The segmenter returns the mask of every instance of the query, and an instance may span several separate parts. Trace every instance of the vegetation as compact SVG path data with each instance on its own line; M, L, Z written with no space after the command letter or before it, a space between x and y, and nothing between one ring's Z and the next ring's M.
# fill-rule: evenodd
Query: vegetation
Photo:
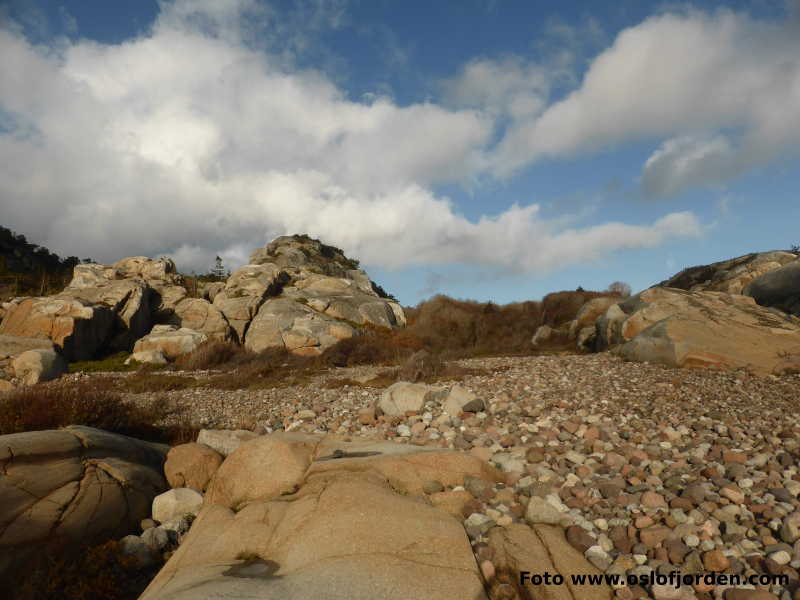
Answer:
M74 256L63 259L46 248L29 242L24 235L18 234L9 229L0 226L0 300L23 295L46 295L60 292L71 280L73 267L83 261ZM82 262L92 262L88 258Z
M111 541L67 554L51 548L40 554L28 576L14 589L3 589L4 585L0 584L0 592L7 592L6 597L21 600L136 600L163 565L157 564L145 569L140 568L133 559L123 556L117 541Z
M125 402L118 392L113 390L114 381L110 378L96 378L89 382L71 383L60 382L19 388L0 398L0 435L29 431L53 429L70 425L86 425L146 440L173 443L186 441L197 433L197 429L189 425L165 427L158 425L169 413L164 401L156 401L147 406Z
M122 372L133 371L139 368L139 364L133 363L126 365L125 362L130 355L128 352L121 352L103 358L99 360L81 361L74 362L69 364L69 372Z

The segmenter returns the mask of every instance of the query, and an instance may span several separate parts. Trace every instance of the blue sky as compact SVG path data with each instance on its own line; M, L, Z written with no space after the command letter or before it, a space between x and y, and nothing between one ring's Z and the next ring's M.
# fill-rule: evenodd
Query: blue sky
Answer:
M372 277L408 305L437 293L502 303L537 298L560 289L601 289L620 279L639 291L689 266L800 243L800 1L764 0L749 2L651 3L638 1L565 3L491 0L427 1L352 0L277 2L248 0L10 1L0 8L0 222L63 255L89 256L106 263L129 255L172 256L184 272L208 270L219 253L231 268L246 263L249 251L284 233L310 233L360 259Z

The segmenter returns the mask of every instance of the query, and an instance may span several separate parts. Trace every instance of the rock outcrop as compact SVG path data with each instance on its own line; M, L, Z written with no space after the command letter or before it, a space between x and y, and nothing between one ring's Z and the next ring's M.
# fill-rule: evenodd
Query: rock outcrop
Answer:
M484 586L463 527L455 517L422 501L424 481L435 478L449 485L463 484L467 474L496 482L502 476L482 461L460 452L429 450L385 442L345 442L306 434L276 434L245 443L230 455L214 475L202 509L185 540L142 596L143 600L226 597L362 599L374 598L485 599Z
M213 304L220 309L234 329L239 340L250 350L259 351L269 348L284 348L296 354L318 354L338 341L355 335L359 327L368 324L389 328L406 325L402 307L390 298L381 296L382 292L357 265L339 250L305 236L280 236L264 248L258 249L250 256L250 264L235 271L228 280L224 289L216 293Z
M208 339L206 334L187 328L178 328L172 325L156 325L149 334L143 337L136 342L133 349L134 357L139 356L138 360L142 360L145 352L152 351L157 353L169 360L173 360L179 356L191 352Z
M784 314L777 310L760 306L750 297L720 292L690 292L678 289L654 287L611 307L596 323L597 351L619 346L616 351L626 359L659 363L674 367L692 367L722 369L744 369L757 374L777 374L800 371L800 319Z
M24 564L46 544L53 543L67 550L85 543L99 543L112 538L119 538L134 530L142 519L149 516L153 498L166 489L162 468L167 447L87 427L72 426L61 430L39 431L0 436L0 543L0 576L4 577L19 565Z
M55 379L67 372L67 365L63 358L53 349L35 349L25 351L14 358L12 362L13 375L24 385L33 385L37 383Z
M743 294L752 297L759 305L777 308L795 316L800 316L800 259L789 262L780 267L769 271L757 277L745 286Z
M763 274L776 269L791 262L798 260L798 255L785 251L774 251L761 253L752 253L731 259L685 269L668 279L659 283L658 287L675 288L693 292L704 291L717 291L732 294L742 294L745 287L753 280Z

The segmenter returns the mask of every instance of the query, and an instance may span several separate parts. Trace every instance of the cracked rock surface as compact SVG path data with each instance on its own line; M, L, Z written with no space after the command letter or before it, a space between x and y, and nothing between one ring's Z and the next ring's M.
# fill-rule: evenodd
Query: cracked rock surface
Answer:
M0 436L0 575L4 575L21 564L30 553L40 550L43 543L57 542L66 548L123 536L136 528L140 520L148 516L153 497L167 488L162 469L167 447L84 426L71 426L61 430L38 431Z

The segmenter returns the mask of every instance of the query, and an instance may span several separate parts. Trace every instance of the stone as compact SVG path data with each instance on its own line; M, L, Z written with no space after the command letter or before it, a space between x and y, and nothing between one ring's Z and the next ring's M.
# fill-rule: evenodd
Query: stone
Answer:
M178 328L173 325L155 325L149 334L137 340L134 346L134 354L151 350L160 350L168 360L173 360L179 356L190 353L209 338L206 334L186 328Z
M533 496L531 497L526 510L525 517L528 522L532 525L540 524L553 525L563 525L570 524L572 519L569 515L560 511L545 499Z
M656 508L660 507L667 508L667 503L663 496L655 492L647 491L642 494L641 501L641 505L649 508Z
M788 262L779 267L768 271L758 276L745 286L742 293L753 298L760 306L775 307L800 317L800 310L792 309L800 299L800 258L793 261Z
M581 553L585 553L588 549L596 544L596 539L590 535L588 531L582 527L573 524L572 526L568 527L565 532L566 538L570 545Z
M384 391L377 405L378 409L388 416L404 415L408 412L422 412L426 402L435 399L441 392L440 388L428 385L401 381L393 384Z
M570 576L574 574L596 575L601 572L567 542L561 529L551 525L534 525L532 528L521 524L513 524L505 528L496 527L488 532L489 546L494 552L493 563L497 572L510 574L517 579L520 573L526 571L532 575L548 573L552 577L559 573L564 579L564 584L560 586L542 584L534 585L529 581L525 583L524 587L531 597L551 598L555 600L611 600L614 592L606 584L581 586L572 583Z
M429 450L384 442L344 442L332 438L292 433L268 435L244 445L229 456L217 472L207 495L208 499L183 542L142 595L142 600L164 600L188 593L196 600L243 596L265 598L319 597L334 600L371 600L375 598L409 598L486 600L480 571L461 522L449 514L416 498L426 481L463 482L464 476L488 469L467 455L449 451ZM233 492L245 484L249 493ZM241 480L249 478L255 485Z
M612 560L609 554L599 545L594 545L587 549L585 553L586 559L600 571L606 571L611 566Z
M169 363L162 349L154 349L152 350L145 350L132 353L125 361L126 365L134 363L162 365Z
M157 522L161 523L190 514L195 515L198 513L203 503L203 495L196 490L189 488L174 488L154 497L152 504L152 518Z
M165 548L169 543L169 536L166 530L159 527L154 527L146 530L141 534L140 538L148 547L152 552L159 552Z
M11 306L0 324L0 334L23 337L48 339L53 343L68 362L79 360L91 360L104 345L112 330L114 315L111 309L104 305L67 297L54 296L41 298L27 298Z
M0 355L14 357L19 355L28 350L55 350L54 344L48 339L41 338L23 337L12 335L0 335Z
M576 314L575 319L569 324L570 335L577 340L578 334L588 327L593 331L598 318L606 313L610 307L619 303L622 299L618 297L610 296L605 296L591 299L582 306Z
M707 571L718 572L725 571L730 565L730 561L721 550L713 550L705 553L703 556L703 565Z
M0 480L0 546L5 549L0 555L0 577L27 563L49 540L59 539L63 552L70 552L85 544L97 544L124 536L138 530L141 521L150 516L151 500L168 487L160 471L168 448L84 426L70 426L60 430L37 431L0 436L0 464L4 473Z
M67 372L67 365L63 358L53 349L35 349L23 352L12 360L12 368L16 377L20 379L24 385L33 385L37 383L56 379Z
M122 556L134 559L140 568L148 567L156 563L156 560L151 549L148 545L141 537L134 535L127 535L119 541L119 549Z
M211 447L201 443L188 443L172 447L168 452L164 468L165 477L172 488L188 487L202 492L206 489L212 477L223 461L223 456Z
M598 344L597 350L603 350L614 344L623 344L615 351L626 360L659 363L671 367L717 369L743 369L759 375L778 374L800 370L800 355L796 351L800 343L800 321L771 309L759 306L750 297L714 292L688 292L672 288L653 287L615 306L624 312L613 337ZM715 315L713 320L708 318L709 313ZM598 331L598 340L603 339Z
M201 429L196 440L197 444L204 445L218 452L221 456L226 457L244 443L259 437L256 433L246 430L229 430Z
M182 328L187 328L205 335L210 339L214 339L222 341L231 341L234 337L234 333L222 311L205 299L195 298L184 298L176 304L172 314L167 323Z
M443 403L443 408L445 413L452 416L457 416L462 413L469 412L474 413L482 411L485 408L483 400L479 399L474 393L459 385L453 385Z

